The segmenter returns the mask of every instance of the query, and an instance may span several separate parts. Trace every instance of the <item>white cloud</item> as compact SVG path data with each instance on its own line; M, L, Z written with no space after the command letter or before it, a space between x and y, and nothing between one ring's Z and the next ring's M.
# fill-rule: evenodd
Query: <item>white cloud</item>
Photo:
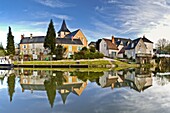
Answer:
M69 7L73 7L74 5L70 3L66 3L59 0L36 0L37 2L43 5L54 8L62 8Z
M141 0L136 1L132 0L127 1L125 0L120 1L118 0L106 0L105 2L106 4L101 7L97 6L96 9L99 15L100 19L105 20L106 20L104 25L100 24L100 25L94 21L93 21L96 28L99 32L102 28L104 30L100 33L109 31L114 35L114 34L126 36L127 34L127 37L132 36L132 38L136 38L140 37L144 35L152 41L155 42L160 38L164 38L168 39L170 36L169 30L170 28L170 24L168 24L170 21L170 2L167 1L169 0L156 0L158 1L152 0L147 1Z
M14 37L14 41L15 43L19 43L21 38L21 35L24 34L24 36L28 37L27 36L29 37L31 33L32 34L34 35L32 36L45 36L46 34L45 30L44 32L40 30L36 29L31 29L27 28L29 29L24 28L26 29L15 30L15 26L13 27L12 28L12 33ZM1 40L0 43L1 41L4 47L5 49L6 47L7 41L7 37L8 29L1 29L0 32L1 36Z

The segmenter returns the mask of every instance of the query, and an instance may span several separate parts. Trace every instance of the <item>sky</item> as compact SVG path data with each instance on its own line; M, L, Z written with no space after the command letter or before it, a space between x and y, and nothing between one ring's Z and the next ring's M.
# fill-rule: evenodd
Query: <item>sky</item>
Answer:
M14 38L15 43L19 43L22 34L27 37L31 34L34 36L45 36L47 31L48 25L51 19L52 19L57 33L60 28L64 18L68 27L71 32L80 28L85 35L89 42L98 40L98 39L106 37L111 39L111 36L134 39L144 36L155 43L160 39L164 38L170 40L170 0L0 0L0 41L6 48L7 35L9 26L11 27Z

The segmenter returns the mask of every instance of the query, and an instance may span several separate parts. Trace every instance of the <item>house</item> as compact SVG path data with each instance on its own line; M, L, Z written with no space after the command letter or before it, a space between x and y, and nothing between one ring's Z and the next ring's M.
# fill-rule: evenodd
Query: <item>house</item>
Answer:
M64 57L69 58L72 54L73 56L74 52L78 52L80 50L85 46L87 47L88 41L83 33L80 29L76 30L77 31L70 32L66 25L66 23L64 19L63 22L59 31L58 32L58 36L56 38L56 46L59 45L61 45L65 47L66 48L66 52L64 56ZM32 54L38 55L43 54L47 54L51 51L49 50L44 48L44 44L45 36L34 36L31 34L30 33L30 37L24 37L24 35L21 35L20 46L20 54L27 55L34 55Z
M24 37L24 35L21 35L21 38L19 46L20 44L20 54L27 55L37 54L37 55L41 53L46 53L47 55L48 51L46 51L43 45L44 45L45 36L34 36L31 34L30 33L30 37Z
M113 58L117 57L122 58L123 58L124 52L125 52L125 48L131 41L131 39L121 38L116 37L112 36L111 40L109 39L104 38L102 39L97 40L99 41L94 42L90 42L89 45L90 46L96 47L96 51L97 50L105 55L105 56Z
M113 36L111 40L109 39L104 38L100 40L99 39L96 45L98 44L97 48L99 52L103 53L105 57L106 56L111 58L115 58L119 49L117 47L115 41Z
M112 36L113 37L114 37L116 44L118 48L118 50L117 57L120 58L124 58L125 52L125 48L128 46L131 41L131 39L125 38L120 38Z
M141 38L138 38L130 42L129 44L125 49L125 53L129 59L130 58L135 59L137 63L139 63L143 64L148 62L149 63L153 55L153 42L152 42L148 39L145 37Z
M81 30L79 29L72 32L69 31L66 24L65 20L63 20L60 30L58 32L58 37L56 38L66 38L73 39L77 39L82 40L80 41L84 44L82 45L86 47L88 46L88 40L87 39Z

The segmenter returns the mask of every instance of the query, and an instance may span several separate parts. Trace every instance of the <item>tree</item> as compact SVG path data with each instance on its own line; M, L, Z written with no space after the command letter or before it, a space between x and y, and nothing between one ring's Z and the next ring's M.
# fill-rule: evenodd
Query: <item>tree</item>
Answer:
M7 53L8 55L12 54L13 56L15 54L15 50L14 41L14 36L12 34L11 27L9 27L9 32L7 36L7 47L6 45Z
M14 73L13 73L11 74L10 74L7 80L8 86L8 91L10 98L10 103L12 100L12 98L15 91L15 77L16 77Z
M165 51L165 48L168 44L168 40L167 40L163 38L164 39L159 39L156 44L156 48L161 51Z
M65 48L61 45L57 45L55 52L56 55L56 59L59 60L63 59L63 56L66 50L66 48Z
M56 34L52 19L50 20L50 24L49 24L47 32L44 43L44 48L49 48L51 50L51 54L53 54L55 51L56 38Z
M92 46L90 46L90 50L89 48L90 52L95 53L96 52L96 48Z

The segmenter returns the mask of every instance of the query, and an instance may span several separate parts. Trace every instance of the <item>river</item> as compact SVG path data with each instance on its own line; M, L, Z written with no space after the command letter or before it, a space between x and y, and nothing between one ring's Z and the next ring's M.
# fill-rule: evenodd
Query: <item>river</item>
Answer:
M102 72L84 71L80 70L72 71L61 71L53 70L51 71L46 69L44 70L28 70L24 69L10 70L0 70L0 113L162 113L170 113L170 74L168 69L157 68L153 70L146 68L140 68L138 69L129 69L118 71L113 70Z

